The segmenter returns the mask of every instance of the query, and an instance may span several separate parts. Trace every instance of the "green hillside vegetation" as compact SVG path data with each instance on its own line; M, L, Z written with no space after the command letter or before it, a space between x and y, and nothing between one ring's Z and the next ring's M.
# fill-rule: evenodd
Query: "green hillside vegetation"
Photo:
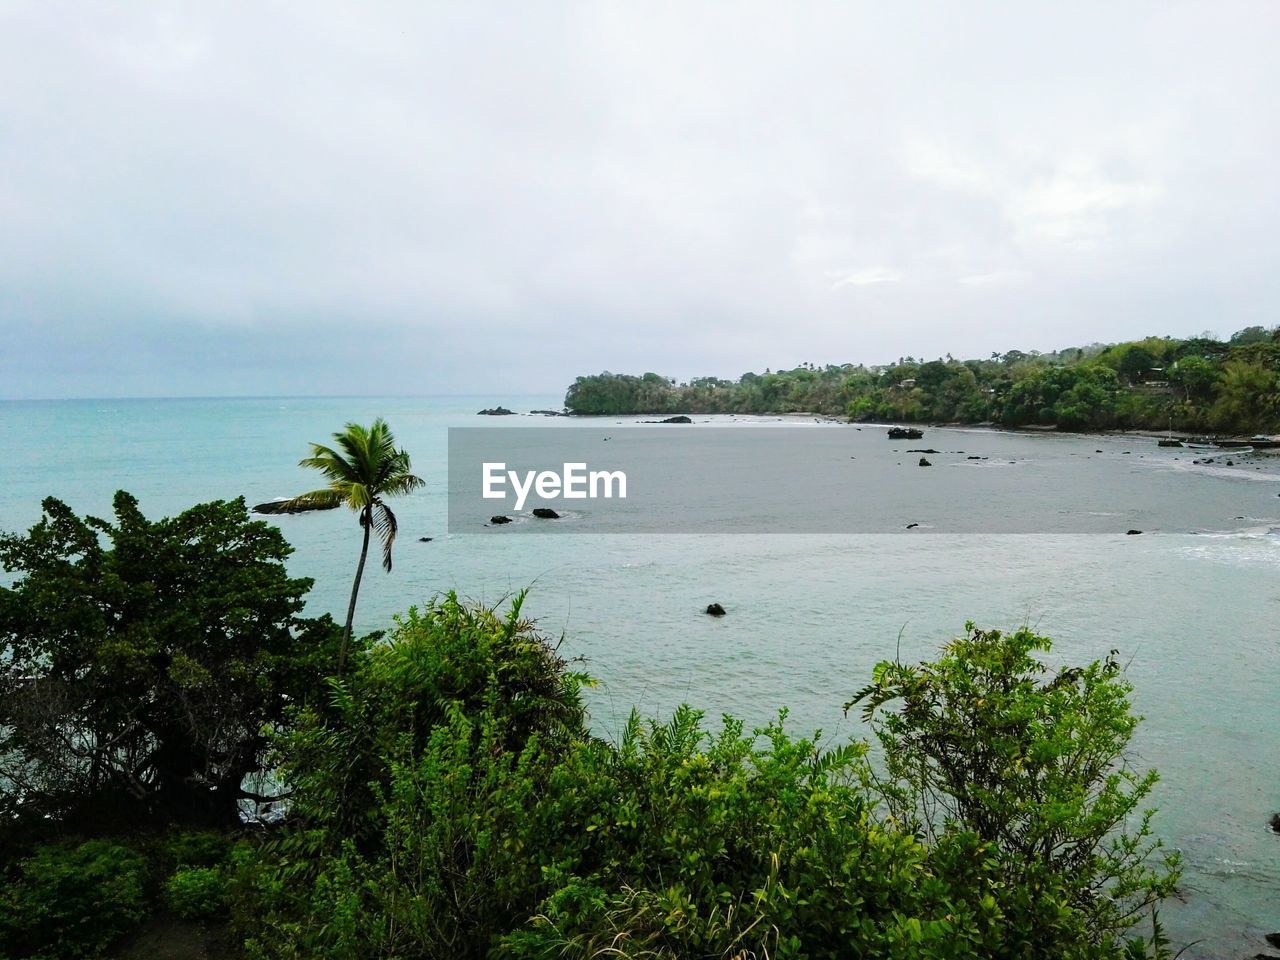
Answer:
M678 383L654 373L635 376L606 373L578 378L568 390L564 404L571 413L586 415L659 414L752 414L806 412L874 421L992 423L1008 426L1051 426L1067 430L1150 429L1239 434L1280 430L1280 330L1254 326L1222 341L1205 336L1187 339L1152 337L1138 341L1067 349L1049 354L1014 351L978 360L904 358L887 366L827 365L745 374L736 381L707 377Z

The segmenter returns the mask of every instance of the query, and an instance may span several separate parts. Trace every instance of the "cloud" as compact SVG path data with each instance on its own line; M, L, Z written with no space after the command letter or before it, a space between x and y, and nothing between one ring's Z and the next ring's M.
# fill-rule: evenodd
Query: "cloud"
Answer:
M903 277L902 272L883 267L867 267L842 276L838 276L831 285L833 290L844 286L865 286L881 284L895 284L902 281Z
M524 8L395 3L363 7L318 0L301 11L244 2L158 8L12 0L0 15L0 396L559 391L578 373L608 369L728 375L809 360L878 362L908 353L969 355L1272 322L1280 184L1272 174L1280 133L1269 92L1280 85L1280 63L1270 50L1280 10L1267 5L1011 7L993 3L920 9L869 3L739 4L729 31L721 5L663 2L637 7L554 1ZM1000 297L956 295L957 282Z
M1000 287L1018 283L1026 279L1026 274L1017 270L997 270L991 272L972 274L957 278L958 283L975 287Z

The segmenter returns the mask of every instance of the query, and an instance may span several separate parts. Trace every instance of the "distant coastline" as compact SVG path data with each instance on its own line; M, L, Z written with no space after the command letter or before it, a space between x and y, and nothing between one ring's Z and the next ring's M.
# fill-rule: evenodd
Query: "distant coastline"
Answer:
M958 360L950 356L930 361L908 357L886 365L803 365L794 369L742 374L736 381L706 376L682 382L652 372L636 375L605 373L578 377L566 392L565 411L572 415L707 415L711 414L827 416L857 422L964 425L986 424L1005 429L1059 429L1072 432L1137 431L1238 437L1280 431L1280 328L1249 327L1224 341L1203 337L1184 339L1156 337L1110 345L1096 344L1048 353L1012 351L985 359Z

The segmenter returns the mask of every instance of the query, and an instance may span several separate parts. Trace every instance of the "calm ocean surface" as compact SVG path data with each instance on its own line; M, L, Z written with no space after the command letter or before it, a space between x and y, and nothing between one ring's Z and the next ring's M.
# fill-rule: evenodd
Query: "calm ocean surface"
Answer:
M821 727L827 740L861 734L840 706L900 641L904 658L928 657L970 619L989 627L1030 623L1055 639L1053 660L1078 662L1121 650L1143 715L1134 762L1159 768L1157 831L1186 858L1184 901L1167 904L1161 915L1177 940L1204 939L1188 956L1236 957L1261 950L1261 933L1280 929L1280 838L1266 828L1280 797L1280 456L1236 456L1235 465L1193 466L1188 450L1160 451L1150 439L1022 435L970 430L928 430L922 443L890 443L879 429L840 426L859 462L903 461L893 450L926 445L1015 461L1002 469L1021 470L1027 501L1054 511L1068 476L1072 494L1104 504L1113 485L1148 476L1160 509L1159 532L1126 538L1125 528L1144 528L1141 514L1118 514L1114 534L1063 535L665 536L501 536L501 529L450 535L446 532L446 429L451 426L566 426L560 418L477 418L474 411L500 403L518 411L561 406L559 397L480 396L413 399L280 399L0 402L0 530L22 530L39 519L41 498L56 495L79 512L107 513L116 488L134 492L149 515L171 514L201 500L245 496L250 504L316 487L318 478L296 467L311 441L324 441L346 421L386 417L429 487L395 506L402 531L391 576L372 565L361 591L358 628L383 627L397 611L447 589L490 602L532 586L527 609L601 680L591 710L601 732L616 730L634 703L647 713L665 713L681 701L762 722L786 705L795 732ZM309 610L342 615L358 551L358 526L347 511L277 518L296 551L290 568L316 580ZM956 455L939 455L931 475L962 488L975 465ZM583 429L626 429L632 421L609 418L568 424ZM720 620L699 613L713 599L730 611Z

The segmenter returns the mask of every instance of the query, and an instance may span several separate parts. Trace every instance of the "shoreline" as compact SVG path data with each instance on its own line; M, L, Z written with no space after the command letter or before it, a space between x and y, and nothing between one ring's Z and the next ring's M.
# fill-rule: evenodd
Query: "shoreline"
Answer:
M834 415L808 411L771 412L758 413L735 413L731 412L591 414L569 412L561 415L572 419L594 419L628 417L668 416L794 419L813 419L822 422L859 427L889 427L902 426L923 430L932 429L947 429L981 431L1026 435L1055 435L1085 437L1127 437L1151 439L1171 439L1185 441L1207 436L1230 441L1247 441L1253 437L1240 434L1203 434L1190 431L1158 430L1147 428L1116 428L1101 430L1064 430L1055 425L1029 425L1007 426L992 421L972 422L930 422L906 421L854 420ZM1268 434L1252 435L1268 440L1280 440L1280 436Z

